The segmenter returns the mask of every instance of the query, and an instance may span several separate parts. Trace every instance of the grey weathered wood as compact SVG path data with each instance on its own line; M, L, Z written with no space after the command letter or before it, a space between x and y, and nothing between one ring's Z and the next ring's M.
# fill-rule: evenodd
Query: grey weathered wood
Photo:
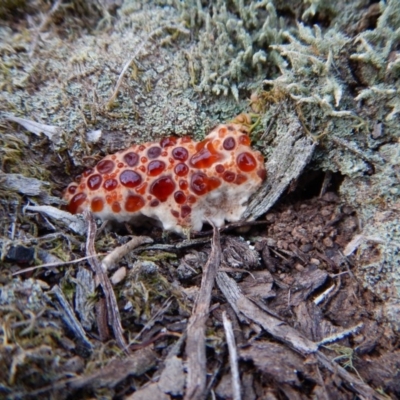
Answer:
M296 180L311 159L316 143L311 137L306 136L299 120L294 118L288 125L283 116L277 123L276 135L270 146L274 147L272 154L266 162L267 177L262 187L251 200L246 211L243 216L243 219L253 220L266 213L275 203L280 196L292 182Z
M50 183L45 181L30 177L27 177L21 174L8 173L4 173L0 170L0 188L3 190L7 190L21 193L21 194L29 196L38 196L47 195L47 191L50 187Z

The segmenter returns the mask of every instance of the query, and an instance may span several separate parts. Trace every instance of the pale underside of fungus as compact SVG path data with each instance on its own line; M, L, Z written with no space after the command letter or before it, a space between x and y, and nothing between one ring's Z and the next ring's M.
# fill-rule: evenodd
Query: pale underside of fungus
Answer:
M138 223L145 217L155 220L166 230L182 234L188 230L200 231L207 219L220 228L225 221L232 222L240 220L249 198L260 186L266 175L263 157L260 152L251 149L248 129L242 124L233 123L216 126L200 143L188 137L167 137L156 143L146 143L139 145L134 145L127 149L105 157L93 168L87 170L65 189L64 198L68 203L67 209L72 213L80 213L87 209L103 220Z

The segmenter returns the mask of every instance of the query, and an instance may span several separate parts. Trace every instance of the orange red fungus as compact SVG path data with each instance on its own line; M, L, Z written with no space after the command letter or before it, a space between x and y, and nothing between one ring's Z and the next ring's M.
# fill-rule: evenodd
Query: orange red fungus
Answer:
M221 226L225 221L238 221L246 208L246 201L259 187L266 176L263 157L259 152L251 149L247 126L236 123L226 125L219 125L209 133L203 141L197 143L187 136L179 138L171 136L162 139L157 143L146 143L132 146L126 150L107 156L94 167L88 169L66 188L63 195L68 203L67 209L72 213L78 213L88 209L103 220L114 219L121 221L139 221L139 217L144 216L158 220L165 229L181 233L188 229L200 230L205 221L210 220L217 226Z

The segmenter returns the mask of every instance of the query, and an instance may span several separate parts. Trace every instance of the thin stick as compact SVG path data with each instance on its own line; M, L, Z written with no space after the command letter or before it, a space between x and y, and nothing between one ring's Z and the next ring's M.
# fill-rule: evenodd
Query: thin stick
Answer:
M132 238L129 242L123 245L116 248L103 259L101 263L103 269L106 271L111 268L111 266L115 264L123 257L134 249L141 245L153 243L153 241L151 238L144 236L138 236Z
M66 265L78 263L89 259L94 256L84 256L86 257L79 258L74 260L62 262L62 261L58 262L43 264L40 265L27 268L12 273L12 276L20 275L21 274L32 271L42 268L51 268ZM104 255L107 253L100 253L96 255Z
M105 297L106 302L108 325L110 325L114 333L114 335L118 344L124 351L129 352L123 333L120 315L117 302L110 279L109 279L97 257L94 246L94 242L96 235L96 225L93 216L90 212L85 212L84 216L87 223L87 230L86 253L90 256L88 260L91 267L98 277Z
M211 252L208 260L203 270L201 285L200 290L189 321L187 331L186 354L187 352L187 368L188 372L187 379L187 387L184 400L199 400L205 398L206 380L206 362L205 339L205 325L208 317L211 298L211 294L216 274L221 261L221 250L219 232L217 228L213 226L214 232Z
M238 357L236 345L231 322L228 318L225 311L222 314L223 324L225 332L229 353L229 357L231 373L232 377L232 382L233 400L241 400L241 388L239 372L238 361Z

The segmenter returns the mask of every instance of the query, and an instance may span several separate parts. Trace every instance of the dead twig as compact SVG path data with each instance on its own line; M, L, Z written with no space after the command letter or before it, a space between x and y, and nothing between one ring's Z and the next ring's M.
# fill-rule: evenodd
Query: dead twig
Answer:
M205 340L205 324L208 317L211 298L211 292L213 287L216 274L221 261L221 250L219 233L218 229L213 226L214 232L211 252L208 260L203 270L201 285L199 293L191 316L188 324L186 348L188 377L187 380L187 390L184 398L188 400L204 399L206 384L206 363Z
M200 245L209 243L210 238L202 238L186 240L182 240L178 242L170 244L166 244L158 243L151 245L139 247L135 249L135 253L152 250L156 250L170 252L168 251L175 252L184 249Z
M79 262L88 260L91 256L85 256L87 257L82 257L74 260L63 262L58 262L43 264L40 265L27 268L12 273L12 276L20 275L21 274L43 268L52 268L65 265L79 263ZM96 254L99 255L103 255L103 253L99 253L101 254Z
M75 315L74 311L69 303L65 297L64 294L58 285L55 285L51 291L57 298L56 307L60 311L62 320L75 335L85 348L92 352L93 348L93 345L87 337L85 332L81 324Z
M144 236L138 236L132 238L129 242L115 249L102 260L101 264L103 269L106 271L111 268L111 266L115 264L123 257L129 253L134 249L140 246L146 244L150 244L154 242L151 238Z
M89 257L89 263L93 271L95 272L99 279L106 301L108 323L111 327L118 344L124 351L128 352L125 339L123 335L123 330L117 302L113 289L112 284L101 264L97 257L94 246L94 242L96 235L96 225L93 216L90 212L85 212L84 216L87 223L87 231L86 252Z
M234 336L231 322L228 318L225 311L222 314L223 324L225 332L229 353L229 357L231 373L232 377L232 384L233 400L241 400L241 388L239 372L238 361L238 356L237 349Z
M134 338L130 340L129 347L130 349L134 349L135 344L134 343L139 340L139 339L146 330L150 330L151 326L152 328L160 316L164 314L170 307L172 303L173 299L170 297L163 302L162 306L158 310L143 327L139 332ZM144 346L144 344L143 343L138 346Z

